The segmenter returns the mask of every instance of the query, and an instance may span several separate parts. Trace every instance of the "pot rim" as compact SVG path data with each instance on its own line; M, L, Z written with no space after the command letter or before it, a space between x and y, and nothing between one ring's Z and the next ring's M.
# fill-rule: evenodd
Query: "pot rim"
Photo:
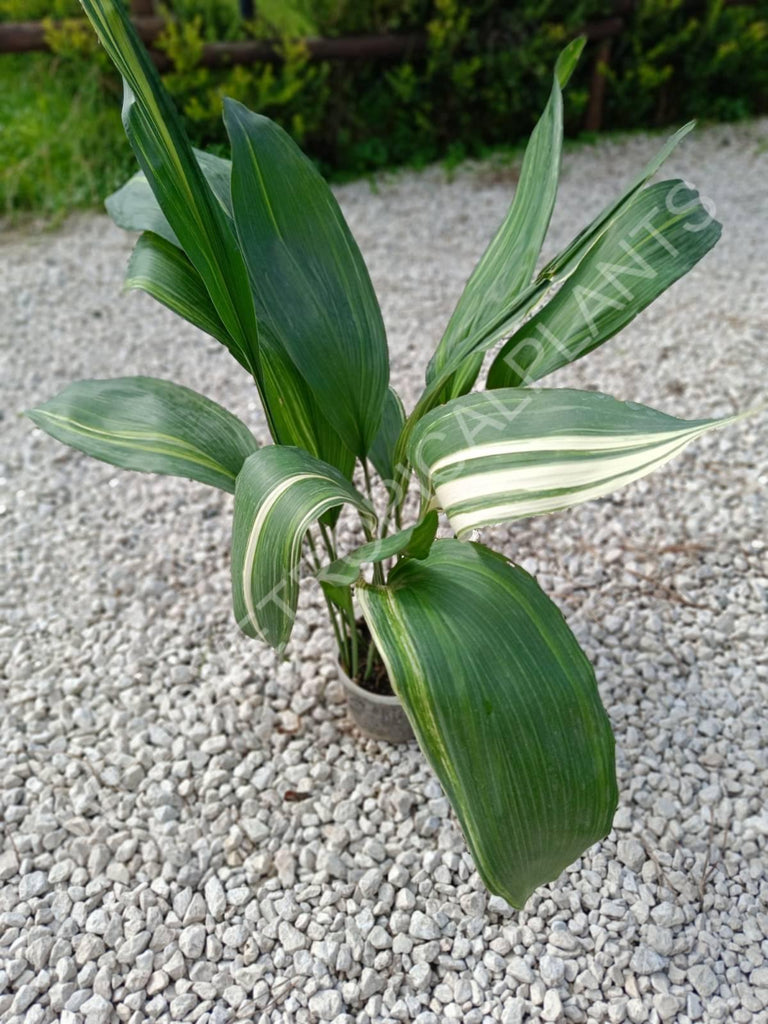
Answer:
M337 665L340 680L347 691L350 693L363 696L369 703L387 706L397 706L402 707L401 701L395 694L391 695L383 695L370 692L351 679L347 674L338 660Z

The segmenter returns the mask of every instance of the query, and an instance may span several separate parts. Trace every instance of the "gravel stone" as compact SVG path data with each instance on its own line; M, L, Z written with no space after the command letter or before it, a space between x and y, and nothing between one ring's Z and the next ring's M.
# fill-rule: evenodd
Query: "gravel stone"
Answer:
M18 872L19 866L19 862L15 850L9 849L0 852L0 882L12 878Z
M183 917L183 924L186 926L196 923L204 922L207 914L207 905L203 895L195 892Z
M718 989L718 984L717 977L709 966L705 964L699 964L688 969L688 978L699 996L703 999L711 997Z
M409 933L412 937L423 940L431 940L439 938L441 934L440 929L436 922L421 911L415 911L411 918L409 929Z
M548 988L555 988L563 983L565 970L563 961L560 958L544 954L539 962L539 969L542 979Z
M378 893L381 887L383 879L382 872L377 868L371 868L359 879L358 886L361 894L364 899L373 899Z
M24 984L18 988L11 1004L10 1009L12 1014L21 1014L30 1006L37 996L37 990L32 984Z
M75 961L78 966L82 966L88 963L95 962L106 951L106 946L103 939L99 936L91 934L84 934L77 945L75 953Z
M667 961L654 950L645 945L640 944L631 958L630 965L631 969L637 973L643 975L650 975L662 971Z
M182 954L186 957L194 960L201 956L206 943L206 931L203 925L198 923L190 925L182 930L179 936L179 948Z
M424 991L429 985L432 974L431 967L426 963L417 963L409 970L409 978L412 988L417 992Z
M562 1010L562 1005L560 997L557 991L553 989L548 989L544 996L542 1012L542 1019L546 1021L557 1021L561 1018Z
M674 1020L680 1008L680 1001L675 997L666 993L659 993L654 996L653 1002L654 1008L663 1021L670 1020Z
M307 937L292 925L288 922L282 921L279 926L278 932L280 943L284 950L289 953L293 953L299 950L306 949L308 945Z
M343 1005L341 994L337 991L333 989L324 989L310 996L309 1003L310 1011L318 1016L321 1020L328 1021L332 1021L336 1019L342 1011Z
M507 964L507 973L517 981L523 984L532 984L535 979L534 973L528 964L520 957L512 957Z
M368 940L375 949L382 950L392 946L392 936L382 927L378 925L373 927L368 936Z
M80 1008L86 1019L86 1024L109 1024L112 1018L112 1004L102 996L94 993L90 998L83 1003Z
M617 854L619 861L629 867L632 871L639 872L643 865L647 856L641 843L637 839L630 838L620 840L617 845Z
M19 898L22 900L27 900L41 895L48 890L48 879L46 873L42 871L34 871L22 876L19 886Z
M225 891L220 881L216 876L212 876L206 881L204 892L207 907L212 916L217 920L221 920L226 910L227 903Z

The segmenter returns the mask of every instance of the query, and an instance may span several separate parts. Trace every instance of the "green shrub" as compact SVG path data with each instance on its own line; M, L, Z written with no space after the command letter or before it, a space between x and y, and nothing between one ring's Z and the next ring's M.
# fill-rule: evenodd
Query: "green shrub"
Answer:
M768 10L764 5L736 4L726 6L722 0L707 0L694 11L680 0L641 0L624 33L615 43L606 98L607 126L635 128L689 118L736 119L759 113L768 109Z
M94 206L123 179L134 161L123 143L119 111L115 107L118 93L105 91L104 80L98 65L80 58L52 58L47 54L13 54L0 56L0 216L31 209L51 217L73 207Z
M78 0L0 0L0 22L9 21L18 21L41 20L47 17L60 18L74 17L82 13Z

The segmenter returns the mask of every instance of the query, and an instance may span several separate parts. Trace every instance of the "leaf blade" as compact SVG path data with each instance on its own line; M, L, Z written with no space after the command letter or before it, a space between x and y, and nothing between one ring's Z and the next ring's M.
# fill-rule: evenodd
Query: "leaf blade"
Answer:
M178 114L122 3L117 0L82 0L82 5L110 59L122 76L124 85L123 123L131 146L171 229L203 280L215 307L240 353L239 360L258 377L258 337L247 273L226 216L200 168Z
M419 741L455 810L479 872L488 888L520 908L536 886L553 879L586 848L609 832L617 800L613 739L590 666L559 612L527 573L480 545L440 539L425 560L400 562L385 587L359 587L360 606Z
M426 557L434 541L438 525L438 516L436 511L429 511L417 524L384 538L371 541L350 552L326 566L319 572L317 578L321 583L339 587L349 586L359 578L363 564L380 562L397 555L409 556L419 559Z
M389 487L395 477L395 465L394 460L397 443L405 421L405 415L403 403L396 391L390 386L387 391L380 427L375 437L369 453L369 457L376 470L384 483Z
M616 334L672 284L689 271L718 241L722 228L698 200L697 194L679 180L659 182L642 191L631 205L626 207L579 263L555 296L511 337L497 355L488 373L488 388L512 387L528 384L595 349Z
M130 258L124 283L127 290L142 290L186 320L215 338L229 348L238 359L239 353L219 316L197 271L181 249L162 236L146 231L138 239Z
M562 91L577 63L586 41L585 36L574 40L561 52L554 70L552 88L548 102L528 141L513 199L506 216L469 278L455 308L442 339L428 367L427 381L434 379L451 359L455 349L469 345L472 338L480 337L497 316L499 309L509 306L531 282L554 208L560 170L563 130L563 108ZM469 372L446 391L447 398L470 390L480 366L473 374Z
M690 122L677 131L660 149L617 200L611 203L580 232L537 276L533 282L499 311L497 315L479 335L459 345L438 375L428 382L416 406L406 421L399 443L396 461L402 461L416 423L439 404L444 398L443 390L453 374L459 371L465 361L473 358L478 360L478 370L481 363L479 358L505 336L516 329L526 316L546 295L553 286L566 280L584 256L614 221L634 200L637 194L657 171L673 150L694 128L696 122ZM403 489L403 469L398 485Z
M311 523L330 510L345 503L352 503L370 523L375 523L375 517L366 499L333 467L298 448L273 445L259 450L245 462L236 482L232 548L232 585L234 612L238 625L247 635L259 638L282 650L290 636L297 606L301 548L305 534Z
M258 449L258 443L243 422L216 403L192 390L168 381L144 377L131 377L109 380L88 380L72 383L58 395L27 413L36 425L58 440L100 460L127 469L186 477L234 493L236 478L245 459Z
M145 174L141 169L105 200L105 209L115 224L125 230L139 232L150 231L161 236L172 244L180 246L178 239L161 208ZM226 214L231 218L231 161L193 147L192 151L205 178Z
M704 432L734 422L739 416L716 420L683 421L635 403L625 403L599 393L562 389L529 389L511 388L464 396L440 407L419 423L413 436L411 457L425 488L445 512L459 537L489 524L557 511L601 496L654 471Z
M378 431L386 392L389 369L383 320L365 264L329 187L288 135L279 126L230 99L225 102L225 123L233 148L232 190L234 217L240 244L247 262L258 319L277 338L311 390L322 412L351 451L363 458Z

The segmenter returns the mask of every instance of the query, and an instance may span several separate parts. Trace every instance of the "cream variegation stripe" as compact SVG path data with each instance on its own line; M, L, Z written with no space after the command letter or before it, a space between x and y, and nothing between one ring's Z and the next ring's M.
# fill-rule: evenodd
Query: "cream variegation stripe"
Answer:
M311 479L326 480L321 474L309 473L297 474L282 481L275 487L265 499L254 518L246 547L242 570L243 595L250 622L258 636L264 639L264 635L259 626L253 599L251 584L256 549L265 523L268 516L281 496L291 487L302 480Z
M402 702L402 706L420 742L429 748L431 756L439 760L456 791L460 793L460 782L445 746L445 742L424 685L425 671L413 642L410 629L391 591L379 587L377 593L386 603L391 628L397 643L397 656L401 661L405 676L410 680L408 687L409 700ZM395 689L402 678L390 653L390 648L377 629L377 617L374 613L367 596L372 587L361 584L357 589L357 596L364 616L386 668L389 679Z
M668 432L659 431L654 433L625 435L617 434L600 435L587 433L579 434L541 435L533 437L520 437L461 448L438 459L428 467L433 476L441 470L462 462L516 453L539 453L544 454L571 451L593 452L629 449L652 444L655 438L669 436ZM429 440L428 434L420 446L419 455ZM707 429L706 425L691 434L700 433Z
M492 505L484 504L476 510L451 514L450 509L445 510L450 522L459 537L463 537L471 530L512 519L559 511L573 505L596 499L649 473L672 459L690 441L690 437L679 443L662 457L627 473L623 476L605 479L594 486L542 497L508 501Z
M694 437L695 433L686 432L685 436L678 434L663 444L642 447L629 454L603 456L597 459L584 458L572 461L558 460L536 464L527 463L499 470L471 473L443 483L435 481L437 498L446 511L461 502L520 492L536 492L579 488L591 484L624 477L628 474L659 464ZM543 456L560 454L555 452L542 452ZM433 479L438 475L433 470Z
M502 521L555 511L596 498L656 470L703 433L734 423L748 413L713 420L681 420L636 403L622 402L601 393L566 389L526 389L508 388L454 399L427 415L417 427L412 440L413 464L425 489L424 507L444 509L456 533L465 537L471 530Z
M113 443L123 441L127 444L136 441L146 440L148 442L168 442L168 448L147 448L147 449L169 454L178 454L184 457L189 456L204 456L198 460L218 469L220 465L203 454L199 448L179 437L146 430L106 430L76 421L70 418L45 410L46 418L84 436L100 439Z

